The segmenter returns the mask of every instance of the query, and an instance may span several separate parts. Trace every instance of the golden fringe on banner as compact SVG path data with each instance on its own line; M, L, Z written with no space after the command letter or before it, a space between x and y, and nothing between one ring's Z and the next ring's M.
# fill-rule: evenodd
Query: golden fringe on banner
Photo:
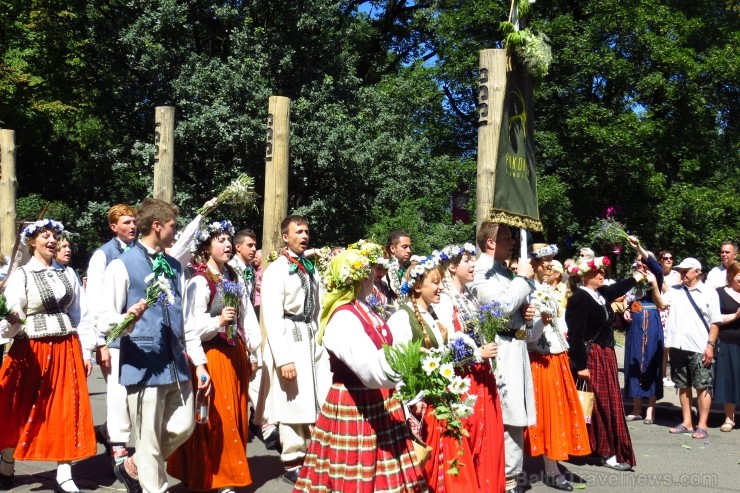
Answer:
M541 221L537 219L512 213L513 212L492 209L487 220L493 222L504 224L513 227L526 229L539 232L543 230L543 227Z

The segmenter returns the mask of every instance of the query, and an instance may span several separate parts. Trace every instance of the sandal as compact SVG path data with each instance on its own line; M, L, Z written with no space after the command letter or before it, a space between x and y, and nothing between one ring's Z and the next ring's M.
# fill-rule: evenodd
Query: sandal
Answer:
M699 427L695 427L695 432L690 436L695 439L705 439L709 436L707 430Z
M646 425L652 425L654 424L654 420L649 418L647 418L642 422Z
M625 419L628 423L629 422L641 420L643 419L641 415L634 415L630 414L625 417Z
M725 421L719 428L721 432L729 432L733 430L735 426L735 422L728 418L727 417Z
M675 427L669 429L669 433L672 434L679 434L694 433L694 430L688 428L682 424L680 424Z

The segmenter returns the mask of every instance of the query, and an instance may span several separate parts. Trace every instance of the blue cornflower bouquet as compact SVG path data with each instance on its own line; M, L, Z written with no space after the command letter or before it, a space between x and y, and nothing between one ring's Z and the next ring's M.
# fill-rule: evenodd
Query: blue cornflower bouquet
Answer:
M495 338L497 334L508 329L509 318L504 312L500 303L493 301L479 307L477 325L477 330L482 344L486 344L495 342ZM493 369L496 369L496 360L491 360L490 362Z
M163 273L156 277L153 272L144 279L147 284L146 292L146 306L150 307L158 303L164 306L171 306L175 301L174 295L169 281ZM134 314L128 314L121 323L112 327L106 340L105 347L109 347L115 340L122 336L129 326L135 319Z
M371 294L366 298L366 302L369 307L378 315L383 319L387 321L391 314L387 306L382 303L379 298L375 294Z
M236 308L238 314L238 309L240 304L240 300L244 289L243 285L237 281L232 281L226 280L220 285L220 289L224 307L229 307ZM228 341L232 341L235 334L235 329L236 325L234 323L230 323L226 328L226 337Z

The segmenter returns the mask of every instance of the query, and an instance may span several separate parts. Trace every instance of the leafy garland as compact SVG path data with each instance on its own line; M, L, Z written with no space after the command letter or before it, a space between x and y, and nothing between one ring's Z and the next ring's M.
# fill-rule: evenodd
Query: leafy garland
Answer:
M535 79L540 79L547 75L552 61L552 52L549 42L549 38L543 33L536 33L527 28L518 30L513 22L514 0L512 6L508 20L500 23L499 28L504 34L506 48L512 50L519 60L526 71ZM529 10L529 0L517 0L516 5L519 16L525 15Z

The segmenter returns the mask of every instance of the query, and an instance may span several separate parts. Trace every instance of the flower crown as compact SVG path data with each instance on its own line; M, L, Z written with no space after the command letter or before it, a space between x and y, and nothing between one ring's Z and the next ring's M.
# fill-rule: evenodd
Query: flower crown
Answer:
M542 259L548 257L554 257L558 252L558 248L556 244L551 244L533 251L530 253L530 257L534 259Z
M222 220L220 221L215 221L202 227L196 234L191 243L190 250L193 253L197 253L203 245L207 243L215 233L227 232L232 237L235 235L235 230L232 224L229 220Z
M368 259L371 264L378 264L386 266L388 265L388 261L384 257L383 249L381 245L362 239L348 246L348 250L355 250Z
M369 276L371 271L370 266L370 260L365 255L360 255L357 259L342 266L338 274L331 274L328 269L323 279L327 291L333 291L353 286L354 282L359 281Z
M62 223L51 219L42 219L36 221L25 228L21 234L21 243L25 245L29 239L37 234L42 230L47 229L53 230L57 235L61 235L64 231L64 227Z
M476 248L472 243L467 242L462 245L463 246L455 244L444 247L441 251L435 250L432 254L440 264L452 261L460 257L464 254L468 254L473 256L477 253Z
M568 273L571 275L583 275L589 272L603 269L611 264L609 258L605 256L582 261L575 265L568 266Z
M408 268L407 274L409 279L403 281L400 288L402 294L406 296L411 292L417 280L424 276L429 271L431 271L439 267L440 262L439 257L433 255L428 257L422 257L420 261Z

